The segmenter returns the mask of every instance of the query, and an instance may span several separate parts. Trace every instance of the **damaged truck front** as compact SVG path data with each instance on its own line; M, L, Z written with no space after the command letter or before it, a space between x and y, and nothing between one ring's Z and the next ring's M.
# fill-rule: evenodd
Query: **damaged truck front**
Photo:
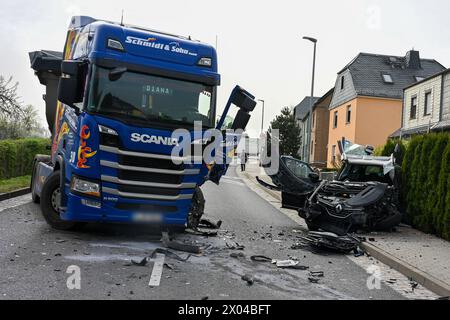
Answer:
M371 148L353 145L343 152L342 161L342 166L335 181L320 181L317 173L306 163L291 157L280 156L280 169L275 173L267 171L275 186L271 186L259 179L264 186L280 190L282 194L282 207L298 210L299 214L306 222L310 231L316 231L320 229L339 235L343 235L361 230L367 231L378 230L391 230L402 221L402 215L398 209L400 168L395 164L395 156L387 157L375 157L371 155Z

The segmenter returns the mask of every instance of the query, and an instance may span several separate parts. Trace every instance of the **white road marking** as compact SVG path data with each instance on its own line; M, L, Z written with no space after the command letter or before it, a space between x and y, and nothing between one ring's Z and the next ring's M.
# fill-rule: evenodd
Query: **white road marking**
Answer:
M0 213L8 209L14 208L31 202L31 193L25 195L6 200L0 202Z
M155 259L151 259L154 263L152 273L150 279L149 286L154 287L156 287L160 285L164 264L165 259L165 255L163 254L158 253Z

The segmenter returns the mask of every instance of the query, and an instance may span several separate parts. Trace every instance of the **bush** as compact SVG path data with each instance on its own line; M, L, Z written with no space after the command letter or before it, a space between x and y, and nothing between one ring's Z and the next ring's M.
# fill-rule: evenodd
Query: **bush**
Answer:
M28 175L30 175L32 170L32 163L36 154L50 154L50 150L47 150L47 146L51 144L50 140L46 139L21 139L19 140L4 140L0 141L0 179L6 179Z
M402 168L402 191L401 195L402 207L405 208L407 219L413 226L425 232L437 234L445 239L450 240L450 134L446 133L440 133L413 137L407 148L403 159Z

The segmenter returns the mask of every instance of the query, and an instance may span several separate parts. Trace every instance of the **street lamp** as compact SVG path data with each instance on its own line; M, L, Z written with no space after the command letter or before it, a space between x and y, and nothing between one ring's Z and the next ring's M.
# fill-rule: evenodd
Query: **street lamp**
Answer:
M262 103L263 107L262 108L262 119L261 130L260 137L258 140L258 155L262 154L261 153L262 147L262 143L261 145L262 138L264 131L264 125L265 107L265 100L259 99L257 100ZM261 159L260 161L260 167L262 166Z
M313 60L312 81L311 89L310 108L308 125L308 129L309 139L307 139L307 157L304 159L310 162L311 148L312 128L313 106L314 92L315 70L316 57L316 53L317 39L310 37L304 36L303 39L306 40L311 41L314 45Z
M262 102L263 105L262 110L262 117L261 132L262 134L264 131L264 124L265 108L265 100L258 99L260 100L257 101Z

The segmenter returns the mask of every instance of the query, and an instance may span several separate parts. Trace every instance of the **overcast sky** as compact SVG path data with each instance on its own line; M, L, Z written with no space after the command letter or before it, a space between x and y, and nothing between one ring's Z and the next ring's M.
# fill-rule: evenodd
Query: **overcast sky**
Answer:
M11 0L2 0L0 15L0 74L6 77L13 76L20 84L19 93L24 103L36 105L44 120L44 104L42 98L44 90L31 70L27 52L42 49L62 51L68 24L72 15L88 15L96 18L119 21L122 9L125 13L124 22L192 37L214 45L218 37L219 70L222 76L222 84L219 90L218 108L221 112L234 85L239 84L266 102L266 116L265 129L283 106L295 106L310 92L312 57L312 44L302 39L303 34L318 38L318 47L316 85L316 95L320 96L334 86L336 73L360 52L401 55L413 48L420 51L422 57L436 59L446 67L450 67L450 24L448 20L450 2L445 0L394 0L339 0L290 1L236 0L209 1L191 0L129 1L117 0L43 0L39 1ZM254 113L248 129L251 136L259 135L261 123L261 106Z

